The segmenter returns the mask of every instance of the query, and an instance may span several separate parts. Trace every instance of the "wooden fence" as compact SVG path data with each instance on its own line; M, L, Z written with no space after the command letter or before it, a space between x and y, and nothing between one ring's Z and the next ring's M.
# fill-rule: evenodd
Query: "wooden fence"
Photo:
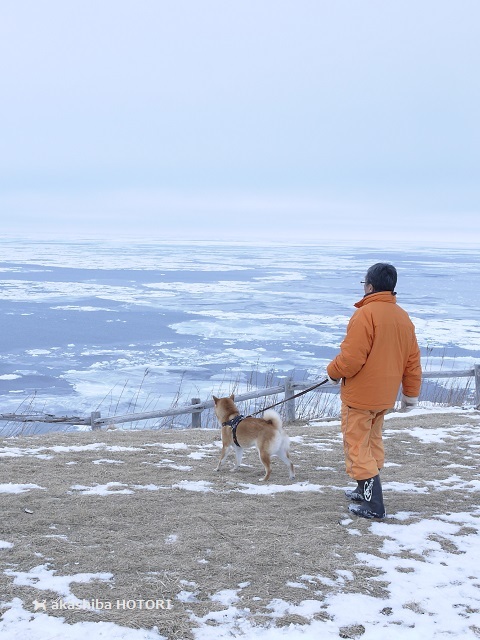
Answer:
M92 429L99 429L103 426L114 425L133 422L191 414L191 426L198 429L201 425L201 415L203 411L212 408L214 404L212 400L201 402L200 398L192 398L191 403L174 409L121 415L102 418L100 412L92 412L88 418L69 416L40 415L0 414L0 421L21 422L29 422L58 423L80 425L90 425ZM287 422L295 420L296 415L295 400L292 396L297 392L310 387L311 383L294 382L291 378L287 378L284 384L236 395L235 400L239 402L273 395L284 394L283 401L285 405L285 417ZM473 369L453 371L432 371L423 373L423 379L459 378L468 377L474 377L475 383L475 408L480 410L480 365L475 365ZM329 382L315 391L319 393L333 386Z

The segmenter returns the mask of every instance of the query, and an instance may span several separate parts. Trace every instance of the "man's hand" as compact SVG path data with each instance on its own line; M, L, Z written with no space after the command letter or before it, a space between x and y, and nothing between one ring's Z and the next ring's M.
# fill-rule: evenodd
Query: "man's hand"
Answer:
M411 397L405 396L402 392L402 395L400 411L405 412L407 412L413 409L418 403L418 397Z
M339 384L341 380L341 378L337 379L331 378L327 371L326 375L330 383L334 384L335 385Z

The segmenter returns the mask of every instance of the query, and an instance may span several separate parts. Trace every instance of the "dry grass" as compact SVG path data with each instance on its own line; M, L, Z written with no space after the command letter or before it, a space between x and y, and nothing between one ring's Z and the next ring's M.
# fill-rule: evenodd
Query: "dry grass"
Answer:
M44 563L58 575L105 572L114 574L110 582L72 583L72 590L77 597L107 601L170 598L174 608L163 611L59 611L67 621L104 620L146 629L155 626L170 640L191 638L195 618L226 607L211 597L226 588L239 591L239 604L254 625L271 623L270 601L279 598L296 604L308 598L323 599L333 591L352 591L382 596L388 585L371 579L378 571L357 562L356 554L363 551L381 554L382 538L371 533L369 521L346 522L347 506L342 490L349 482L345 475L338 423L315 427L296 422L286 428L293 441L292 456L298 473L294 483L315 483L319 489L301 493L288 491L264 495L244 493L247 484L257 485L262 468L254 451L246 453L244 466L234 475L227 469L214 473L219 451L219 430L149 431L102 431L52 434L2 440L3 453L21 448L25 455L1 457L1 483L34 483L44 488L20 494L0 494L1 511L0 539L15 543L11 549L1 550L0 592L6 594L6 601L18 596L31 611L33 599L55 600L59 594L14 584L14 576L3 571L27 571ZM386 423L387 460L398 464L382 471L383 482L412 482L429 493L385 493L388 513L411 511L411 521L452 511L473 511L475 494L433 490L428 481L446 479L453 474L445 465L460 464L454 474L471 479L471 465L478 467L479 449L467 444L479 426L474 415L433 414L428 416L395 418ZM433 428L462 424L443 444L422 444L408 432L414 426ZM71 487L102 485L113 482L122 483L117 489L130 489L132 493L105 496L87 495ZM290 485L287 469L275 459L269 487ZM124 448L112 451L104 448L63 451L52 447L96 444ZM210 482L205 492L186 490L180 483L185 480ZM307 622L299 616L277 618L276 625ZM353 571L354 581L339 581L338 569ZM181 592L191 592L190 602L177 598ZM352 526L361 532L361 536L350 535ZM94 463L108 458L118 463ZM183 443L185 448L171 448L174 443ZM291 586L301 581L304 588Z

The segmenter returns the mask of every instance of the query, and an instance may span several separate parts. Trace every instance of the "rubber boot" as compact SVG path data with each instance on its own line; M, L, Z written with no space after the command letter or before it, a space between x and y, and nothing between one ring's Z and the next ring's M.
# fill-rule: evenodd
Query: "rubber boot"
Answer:
M374 477L363 481L363 489L364 499L359 505L349 505L349 511L353 514L367 519L378 518L380 519L385 518L386 514L384 506L382 489L379 474Z
M358 480L356 489L349 489L345 491L345 496L349 499L355 502L361 502L364 500L364 496L363 491L364 481Z

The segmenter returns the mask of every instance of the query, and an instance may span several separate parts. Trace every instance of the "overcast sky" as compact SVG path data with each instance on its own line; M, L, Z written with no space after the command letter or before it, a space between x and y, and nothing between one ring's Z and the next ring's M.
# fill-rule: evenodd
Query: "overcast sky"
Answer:
M480 241L480 2L474 0L7 0L0 3L0 64L2 93L0 104L0 183L1 233L49 235L140 235L158 239L344 240Z

